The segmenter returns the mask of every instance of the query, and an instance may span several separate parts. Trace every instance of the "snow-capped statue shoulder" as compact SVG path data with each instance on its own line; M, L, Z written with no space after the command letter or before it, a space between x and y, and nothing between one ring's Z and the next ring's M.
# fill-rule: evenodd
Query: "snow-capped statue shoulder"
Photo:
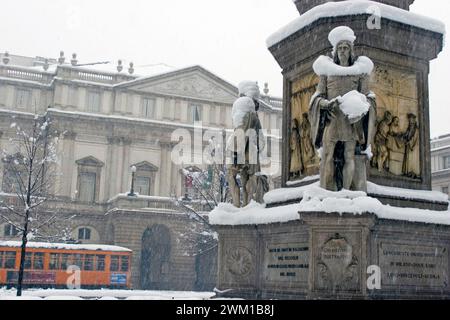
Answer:
M320 76L348 76L365 75L369 75L373 72L374 65L371 59L365 56L360 56L352 66L345 67L336 64L330 57L326 56L321 56L313 63L313 68L315 73Z
M251 98L244 96L246 97L241 97L236 100L233 105L232 110L232 116L233 128L237 128L243 124L243 120L245 115L250 112L255 112L255 104Z

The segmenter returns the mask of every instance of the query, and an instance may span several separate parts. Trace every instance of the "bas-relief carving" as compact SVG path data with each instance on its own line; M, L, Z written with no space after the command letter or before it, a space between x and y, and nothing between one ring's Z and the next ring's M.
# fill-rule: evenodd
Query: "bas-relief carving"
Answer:
M234 247L229 249L226 255L225 259L226 267L228 272L235 277L245 277L249 275L253 271L254 267L254 260L251 252L247 248L243 247Z
M415 73L402 71L389 67L376 66L371 79L370 87L375 93L377 97L377 132L372 143L372 151L374 155L371 161L371 173L383 172L395 176L403 176L415 179L420 179L420 141L419 131L420 125L418 121L419 107L417 80ZM315 154L313 158L304 157L301 151L308 150L308 146L304 149L305 140L301 139L303 114L308 113L310 100L318 83L318 77L312 74L292 82L291 99L291 112L289 165L290 181L295 180L302 176L307 176L317 174L319 167L319 159ZM390 116L386 117L386 112L389 112Z
M321 290L326 290L333 293L359 289L359 276L360 262L354 251L354 248L350 242L343 236L337 233L329 238L319 249L316 261L316 289Z
M230 101L231 102L235 100L237 97L219 87L219 86L204 79L198 75L192 75L185 77L171 80L162 83L140 87L139 90L150 90L156 92L186 96L202 98L210 100Z
M420 168L420 154L419 131L418 114L419 116L419 104L416 73L407 72L381 66L377 66L371 81L371 85L377 96L378 105L377 114L378 118L377 127L377 132L374 140L372 149L374 156L371 161L372 173L378 172L382 172L397 176L403 176L415 179L419 179L421 175Z
M319 167L319 159L315 153L311 138L311 127L308 115L310 100L314 94L319 80L315 74L310 74L292 83L291 100L291 117L290 140L290 157L289 164L290 180L294 180L302 176L313 175L318 173Z

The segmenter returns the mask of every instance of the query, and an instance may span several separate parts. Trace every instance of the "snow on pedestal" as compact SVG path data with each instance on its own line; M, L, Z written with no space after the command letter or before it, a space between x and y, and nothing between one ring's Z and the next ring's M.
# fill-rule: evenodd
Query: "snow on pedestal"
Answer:
M377 199L369 196L364 192L343 190L338 192L329 191L319 187L317 183L297 188L278 189L266 194L265 200L274 203L296 199L303 198L299 203L283 206L267 208L265 204L258 204L253 202L244 208L236 208L230 204L221 203L209 215L209 222L214 225L254 225L289 222L301 219L299 212L350 213L357 214L370 213L375 214L378 218L385 219L434 224L450 225L450 210L444 211L437 211L409 208L400 208L384 205ZM412 197L417 196L419 192L425 192L424 196L430 200L444 200L438 192L405 190L397 188L387 188L386 192ZM378 190L379 186L370 184L369 190Z
M373 14L373 7L379 8L380 17L384 18L438 33L445 34L445 24L440 21L417 14L413 13L409 11L372 1L360 0L350 0L338 2L329 2L313 8L273 34L266 40L267 47L271 47L303 28L322 18L336 17L358 15L369 14Z

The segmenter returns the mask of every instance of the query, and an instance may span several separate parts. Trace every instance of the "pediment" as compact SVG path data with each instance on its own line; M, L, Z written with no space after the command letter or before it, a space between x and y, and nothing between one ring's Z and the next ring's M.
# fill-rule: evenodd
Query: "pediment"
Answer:
M89 156L84 158L74 161L79 165L88 166L100 167L104 166L104 163L101 161L92 156Z
M158 167L154 165L149 162L145 161L138 163L134 165L138 170L142 171L146 171L151 172L158 171Z
M196 67L188 68L158 76L147 78L137 80L127 84L127 88L148 93L155 93L178 96L196 99L232 104L236 98L238 93L237 88L206 70L198 66Z

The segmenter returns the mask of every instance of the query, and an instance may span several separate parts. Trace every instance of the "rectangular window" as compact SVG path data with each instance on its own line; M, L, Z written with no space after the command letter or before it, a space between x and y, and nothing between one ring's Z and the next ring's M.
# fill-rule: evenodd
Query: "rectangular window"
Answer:
M85 172L80 174L80 184L79 197L80 201L91 203L95 202L96 182L96 173L91 173Z
M33 269L38 270L43 270L44 266L44 253L40 252L35 252L33 258Z
M24 269L31 269L32 263L32 253L30 252L28 252L26 253L25 254Z
M96 268L94 268L98 271L104 271L105 269L105 255L97 255L96 258Z
M143 98L142 101L141 111L141 115L145 118L149 119L153 119L155 118L156 110L156 100L152 98Z
M74 87L69 87L69 91L68 104L71 106L77 106L78 104L78 88Z
M442 187L442 192L446 194L449 194L449 187Z
M445 158L444 156L444 169L450 169L450 156L446 156Z
M19 89L16 92L16 107L18 108L25 109L29 107L31 102L31 91L27 90Z
M94 255L85 255L84 262L83 270L90 271L94 270L93 269L94 263Z
M15 226L8 224L4 226L4 236L7 237L13 237L17 236L18 232L17 228Z
M70 255L68 254L62 254L61 259L60 270L67 270L69 258Z
M201 121L202 117L201 112L201 107L198 105L191 105L190 108L190 114L191 120L192 122Z
M92 112L100 112L101 102L101 96L99 92L89 91L87 95L87 111Z
M4 254L4 268L7 269L14 269L16 264L16 252L14 251L6 251Z
M139 177L139 176L135 178L135 188L137 192L141 195L150 195L150 178L148 177Z
M54 253L50 253L49 269L52 270L58 270L59 268L59 264L60 254Z
M111 256L110 271L118 271L119 269L119 256L113 256L115 255Z
M91 236L91 230L88 228L80 228L78 231L78 239L81 240L90 240Z
M121 271L123 272L127 272L129 268L129 258L126 256L122 256L121 259Z

